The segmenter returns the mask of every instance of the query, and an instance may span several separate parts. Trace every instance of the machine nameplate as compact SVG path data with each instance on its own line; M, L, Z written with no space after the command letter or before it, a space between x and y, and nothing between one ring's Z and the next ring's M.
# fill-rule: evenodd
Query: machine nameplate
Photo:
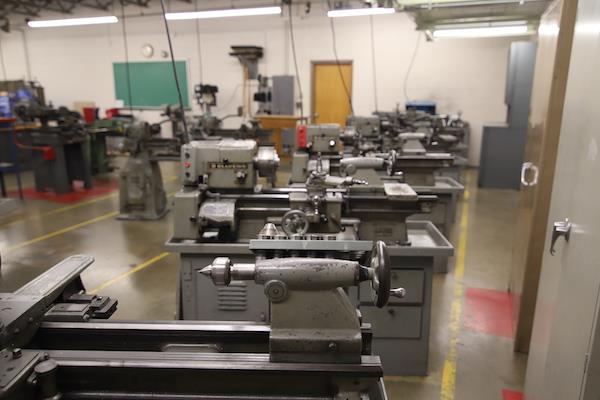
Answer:
M212 169L248 169L248 164L244 163L219 163L213 162L209 164L209 168Z
M297 240L291 239L275 240L258 240L254 239L249 241L249 250L272 250L276 249L297 250L326 251L371 251L374 242L365 240Z

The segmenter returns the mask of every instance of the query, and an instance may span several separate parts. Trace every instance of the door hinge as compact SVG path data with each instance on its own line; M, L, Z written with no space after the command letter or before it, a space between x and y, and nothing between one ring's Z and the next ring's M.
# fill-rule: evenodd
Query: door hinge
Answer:
M590 357L590 353L586 353L585 356L584 365L584 369L583 373L585 374L587 371Z

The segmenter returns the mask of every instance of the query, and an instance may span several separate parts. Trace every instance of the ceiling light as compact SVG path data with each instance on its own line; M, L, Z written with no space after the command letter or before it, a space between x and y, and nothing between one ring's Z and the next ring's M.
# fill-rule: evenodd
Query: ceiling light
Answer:
M327 12L327 17L348 17L359 16L374 15L391 14L395 13L395 8L374 7L369 8L359 8L341 9L331 10Z
M99 17L77 18L64 19L48 20L27 21L27 25L32 28L59 27L70 26L91 25L100 24L117 23L119 19L115 16L103 16Z
M166 13L165 15L168 20L178 20L201 19L219 18L228 17L254 16L263 15L277 15L282 13L281 7L277 6L271 7L246 8L240 9L232 9L212 10L206 11L188 12Z
M476 38L491 37L514 36L534 34L532 33L527 25L514 25L510 26L494 26L482 27L460 28L437 29L433 31L433 38Z

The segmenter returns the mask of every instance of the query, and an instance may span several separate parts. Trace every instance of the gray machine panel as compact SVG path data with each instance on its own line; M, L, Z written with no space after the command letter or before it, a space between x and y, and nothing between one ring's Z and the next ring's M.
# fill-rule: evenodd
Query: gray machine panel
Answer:
M381 360L386 375L421 376L426 376L428 367L428 358L427 353L424 354L421 348L423 339L413 339L407 338L399 340L398 338L376 338L372 345L372 350L374 354L397 355L394 357L389 356L383 357L382 355Z
M251 263L255 262L255 256L247 250L247 245L245 254L223 251L216 255L211 253L203 254L181 254L181 265L182 270L181 281L181 303L178 313L180 318L186 320L223 321L221 320L267 322L269 313L269 305L262 286L251 282L232 282L231 286L218 287L214 285L210 279L202 275L199 271L212 263L215 257L219 255L227 254L234 263Z
M272 76L272 101L271 106L272 114L277 115L294 115L294 83L295 77L291 75Z
M406 296L402 298L390 297L388 304L394 305L403 304L422 304L423 300L423 296L425 279L425 275L424 271L420 269L410 270L400 270L396 269L392 271L392 282L391 287L402 287L406 289ZM366 283L361 285L360 296L360 301L361 305L370 305L372 302L370 291Z
M182 180L183 184L192 185L197 182L198 177L206 176L206 183L212 188L230 188L233 182L236 189L252 189L256 183L254 160L258 153L259 149L256 141L248 139L244 140L239 140L226 138L221 140L192 141L182 146L181 160L183 165Z
M361 312L364 320L372 324L374 343L381 338L408 339L420 339L423 313L422 307L416 306L399 307L397 306L389 306L383 309L372 306L361 306ZM402 357L402 354L393 354L394 357ZM379 355L384 359L387 358L383 355Z

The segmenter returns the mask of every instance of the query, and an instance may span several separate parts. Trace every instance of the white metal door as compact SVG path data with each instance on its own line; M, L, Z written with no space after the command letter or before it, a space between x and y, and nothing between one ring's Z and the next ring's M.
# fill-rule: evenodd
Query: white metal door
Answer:
M599 399L598 385L586 384L586 367L600 361L597 348L594 344L598 309L598 298L600 283L600 2L596 0L579 0L578 11L556 168L545 253L540 281L525 387L525 399L533 400ZM550 255L551 241L554 223L564 223L567 219L572 223L568 243L564 235L558 236L555 255Z

